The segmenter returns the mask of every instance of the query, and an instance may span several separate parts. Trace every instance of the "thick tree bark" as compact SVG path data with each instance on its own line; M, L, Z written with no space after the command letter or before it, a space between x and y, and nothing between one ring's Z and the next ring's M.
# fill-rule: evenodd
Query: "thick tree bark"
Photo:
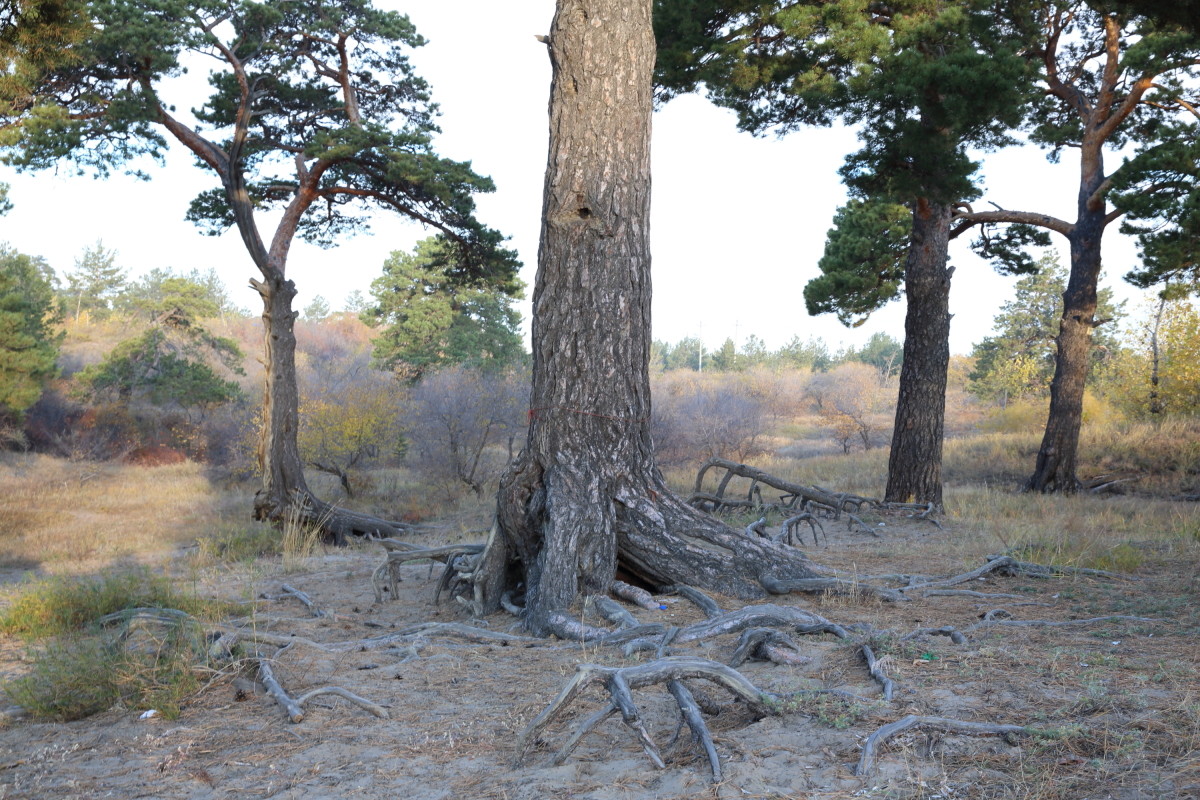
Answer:
M254 518L262 520L279 520L298 492L307 497L311 495L307 486L298 445L299 403L295 356L296 342L294 328L296 314L292 309L292 301L296 294L294 283L278 272L262 281L251 281L263 300L263 329L265 376L261 437L258 449L258 460L262 483L255 497Z
M533 385L527 446L500 484L496 527L473 579L482 612L498 609L502 592L523 585L527 625L537 634L551 631L550 616L566 610L581 594L607 592L619 564L651 584L687 583L748 597L764 595L760 574L794 578L812 574L804 557L780 546L755 541L694 510L668 493L655 466L649 428L650 276L649 242L651 74L655 56L650 0L559 0L548 43L554 71L550 105L550 140L538 268L533 301Z
M927 202L923 197L914 207L912 237L905 269L905 291L907 304L903 361L899 385L899 394L889 462L885 501L942 504L941 472L950 324L949 300L950 280L953 270L947 263L952 210L948 205Z
M1056 366L1051 385L1051 398L1047 422L1034 471L1023 488L1027 491L1075 493L1080 487L1076 469L1086 377L1089 370L1092 352L1091 342L1098 299L1098 282L1101 271L1101 241L1108 218L1100 190L1104 180L1102 141L1085 141L1081 154L1081 175L1077 220L1069 236L1071 264L1067 287L1063 296L1063 311L1057 343Z

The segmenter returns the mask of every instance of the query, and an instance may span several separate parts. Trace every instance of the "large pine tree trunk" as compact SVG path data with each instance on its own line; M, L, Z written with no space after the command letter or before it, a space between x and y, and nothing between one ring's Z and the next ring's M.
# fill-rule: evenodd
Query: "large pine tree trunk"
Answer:
M310 494L304 476L303 464L298 447L299 401L295 357L296 342L294 328L296 314L292 309L292 302L296 294L294 283L277 271L274 276L252 282L263 300L263 324L265 379L262 428L258 451L258 459L262 483L255 497L254 514L256 519L278 521L298 494L307 498Z
M1071 262L1057 344L1055 373L1051 385L1051 399L1047 423L1033 473L1024 486L1025 491L1074 493L1080 486L1076 469L1086 377L1090 367L1092 348L1092 333L1097 323L1095 316L1098 303L1098 283L1102 267L1101 252L1102 236L1107 223L1105 202L1098 191L1104 182L1102 142L1085 138L1081 153L1081 176L1077 220L1069 237Z
M687 583L748 597L763 595L762 577L790 578L812 576L807 562L793 551L751 539L698 512L669 494L655 466L649 429L650 273L649 237L651 77L654 55L650 0L560 0L548 40L554 73L550 106L550 140L538 268L533 303L533 383L527 446L499 486L497 524L474 580L485 612L496 609L504 590L523 589L527 626L537 634L553 631L551 616L567 610L580 595L608 591L619 564L651 584Z
M921 199L914 210L912 236L905 269L906 319L903 357L885 497L886 501L942 504L941 472L950 323L949 296L952 268L947 265L952 209L946 205L931 203Z
M1052 381L1049 413L1034 472L1024 487L1026 491L1074 493L1080 486L1076 471L1086 377L1090 368L1092 353L1092 333L1095 326L1101 257L1100 249L1102 228L1096 219L1082 216L1071 238L1071 267L1067 288L1063 296L1063 314L1057 339L1056 367Z

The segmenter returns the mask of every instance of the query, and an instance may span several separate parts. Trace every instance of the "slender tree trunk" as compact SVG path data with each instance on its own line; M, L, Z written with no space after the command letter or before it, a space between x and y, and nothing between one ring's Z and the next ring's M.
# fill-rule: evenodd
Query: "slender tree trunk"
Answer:
M538 268L533 303L533 384L527 445L502 480L498 495L497 523L474 579L485 612L498 608L502 592L523 586L527 626L538 634L553 631L552 615L567 610L582 594L607 592L619 564L653 585L684 582L746 596L764 595L762 577L812 576L806 560L780 547L751 539L698 512L670 495L655 467L651 440L649 375L651 286L649 241L651 77L654 55L650 0L559 0L548 43L554 71L550 105L550 140Z
M261 520L279 520L297 493L309 496L297 441L299 400L295 358L296 343L294 329L296 314L292 309L292 302L296 294L294 283L276 271L273 276L252 283L262 297L263 307L265 381L262 430L258 456L262 484L255 497L254 517Z
M952 268L947 265L952 209L946 205L930 203L921 198L914 210L912 237L905 269L906 318L904 348L885 499L891 502L914 502L942 504L941 472L950 327L949 296Z
M1051 385L1051 397L1047 423L1033 473L1024 485L1025 491L1074 493L1081 487L1076 472L1086 376L1091 365L1092 337L1098 300L1098 285L1101 269L1101 244L1106 221L1105 203L1096 194L1104 179L1101 142L1085 142L1081 155L1081 178L1077 220L1069 237L1071 263L1067 287L1063 296L1063 311L1057 343L1056 366Z
M1153 415L1161 415L1165 409L1160 390L1160 332L1167 299L1167 294L1164 288L1154 317L1150 340L1151 352L1151 364L1150 385L1148 401L1148 410Z

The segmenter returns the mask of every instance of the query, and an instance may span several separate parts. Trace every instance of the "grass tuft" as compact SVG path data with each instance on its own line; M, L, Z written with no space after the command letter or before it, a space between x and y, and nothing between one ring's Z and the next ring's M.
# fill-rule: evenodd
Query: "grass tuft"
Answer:
M144 607L177 609L199 619L212 620L243 613L246 607L233 603L203 598L175 589L167 578L151 574L147 569L140 569L91 578L57 576L29 583L0 615L0 632L34 638L66 634L80 631L96 624L101 617L130 608Z

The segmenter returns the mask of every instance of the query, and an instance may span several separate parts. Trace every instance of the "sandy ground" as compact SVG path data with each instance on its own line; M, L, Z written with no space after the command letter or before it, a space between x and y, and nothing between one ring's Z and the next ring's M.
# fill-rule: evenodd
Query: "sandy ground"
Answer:
M561 767L549 762L571 728L605 699L591 692L518 764L517 737L582 663L631 664L616 647L479 644L436 634L334 652L293 644L276 659L276 674L293 697L320 686L338 685L389 708L386 721L328 694L309 701L304 721L290 724L279 706L251 681L253 671L223 673L175 720L140 719L137 712L119 709L70 724L19 722L0 730L0 798L452 798L625 800L629 798L1072 798L1200 798L1200 682L1197 678L1200 588L1191 565L1180 563L1140 575L1140 580L985 578L962 588L1016 598L931 597L900 605L862 598L789 596L776 601L811 609L839 623L863 622L894 632L871 637L898 687L892 703L883 702L856 646L827 635L800 638L806 663L786 666L751 661L741 671L763 690L781 693L807 688L837 688L867 699L856 703L821 695L790 703L782 715L759 719L717 687L704 692L722 708L707 720L726 770L723 782L713 785L704 756L686 731L670 744L679 716L661 685L636 691L651 734L663 749L667 769L656 770L618 716L599 725ZM273 566L223 568L205 578L208 590L232 598L276 592L286 582L307 593L332 616L313 619L295 599L263 600L249 623L257 630L306 638L327 645L368 640L423 621L468 621L454 604L432 605L437 576L424 566L406 567L398 596L376 604L369 578L381 555L370 548L356 548L315 558L309 571L284 576ZM937 552L958 533L917 522L895 522L880 536L830 528L830 541L811 553L819 561L868 574L903 571L949 575L957 569ZM866 735L908 713L1037 726L1058 732L1055 739L953 736L919 730L903 734L885 745L873 776L853 774ZM1112 622L1066 627L999 627L976 631L960 646L941 636L902 641L902 635L922 626L968 626L999 606L1018 619L1063 620L1112 614L1156 617L1162 623ZM642 620L682 626L703 616L680 597L661 597L665 610L630 609ZM679 648L678 652L726 661L737 641L732 634ZM19 649L9 642L0 669L19 669ZM490 630L511 630L511 616L484 620ZM725 610L746 605L729 598L716 598Z

